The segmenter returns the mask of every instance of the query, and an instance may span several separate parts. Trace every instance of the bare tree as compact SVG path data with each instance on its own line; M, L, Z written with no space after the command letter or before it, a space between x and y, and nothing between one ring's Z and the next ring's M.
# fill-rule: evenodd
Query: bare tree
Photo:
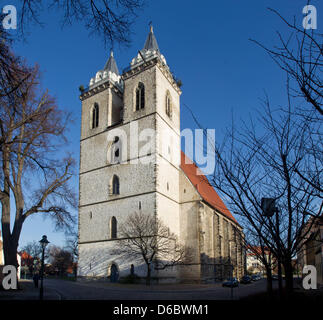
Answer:
M300 168L296 168L296 173L307 183L312 185L318 192L318 194L322 194L323 188L321 185L321 181L317 179L322 168L322 160L323 156L322 141L323 140L321 127L323 112L322 74L323 60L323 49L322 40L323 34L319 32L319 29L306 29L299 26L296 19L289 21L286 19L276 10L270 8L268 9L279 18L290 33L288 37L284 37L280 31L276 32L278 36L279 44L271 48L260 42L255 40L251 40L264 49L273 60L287 75L291 83L290 93L293 98L297 98L296 102L301 102L299 107L294 108L293 112L300 117L300 122L304 120L306 124L310 118L312 124L308 128L309 132L306 151L311 154L310 160Z
M293 95L302 98L309 103L321 117L323 114L323 107L322 80L321 75L323 64L323 56L322 35L318 30L301 28L296 22L296 18L292 23L288 21L276 10L269 8L269 10L279 17L284 24L291 32L289 37L285 39L281 32L277 31L277 33L280 44L272 48L268 48L263 44L255 40L252 40L264 49L281 69L286 72L291 80L294 80L295 86L292 91Z
M143 8L144 4L144 0L121 0L111 1L101 0L97 1L91 0L52 0L47 2L38 0L22 0L21 7L17 9L20 14L20 25L18 29L24 37L25 33L25 28L32 23L42 25L40 17L44 7L60 12L63 18L61 23L64 25L82 22L92 35L94 33L100 36L113 47L115 43L127 46L130 42L131 26L137 16L137 12ZM21 59L13 55L10 49L13 39L3 27L0 22L0 97L9 95L19 88L22 83L27 80L30 74L27 69L20 68ZM0 21L5 14L0 13Z
M293 290L293 272L292 259L297 253L299 247L306 237L304 228L311 217L318 218L322 213L322 198L317 186L312 181L318 182L322 180L322 152L316 153L308 152L309 146L308 142L312 136L312 128L313 122L311 117L300 117L295 111L292 101L289 88L289 83L287 80L287 106L273 109L267 96L263 102L263 110L258 113L258 117L251 117L249 122L245 123L239 128L233 123L223 139L214 145L216 168L211 182L213 186L223 194L229 203L232 211L239 215L243 226L253 231L260 241L261 245L268 248L277 261L278 268L282 263L285 272L287 294ZM270 216L265 213L262 206L261 199L266 197L274 199L276 207ZM310 170L314 180L303 179L297 172L306 172ZM194 116L198 126L202 127ZM314 161L318 166L312 166ZM322 151L320 143L318 149Z
M73 270L75 278L77 277L77 265L79 253L78 250L78 233L76 230L72 230L72 231L67 233L66 236L66 244L64 249L69 252L71 253L73 265Z
M69 118L58 109L53 98L46 92L41 94L37 93L38 77L38 68L28 68L23 64L21 59L13 54L10 49L12 41L0 23L0 160L1 164L0 179L1 223L2 223L4 255L6 264L17 265L16 255L18 243L23 224L26 218L37 212L50 215L54 218L58 227L66 226L72 219L67 205L75 205L75 198L67 184L72 175L73 159L69 156L61 160L51 157L57 150L64 137L65 128ZM138 10L143 7L143 1L139 0L96 1L68 0L53 0L46 4L47 8L58 10L63 13L63 24L82 22L91 33L96 33L111 43L129 44L130 28ZM24 34L24 29L31 21L41 24L40 15L44 2L36 0L22 0L22 6L18 10L20 14L20 29ZM39 179L39 188L33 188L27 184L29 179L32 175ZM16 207L12 210L10 200L13 196ZM12 211L14 211L13 227L11 228Z
M131 261L140 261L146 264L147 268L147 284L150 284L152 265L154 265L154 270L160 270L177 265L188 263L191 259L191 250L183 246L179 241L177 236L170 232L169 228L159 219L153 215L140 213L135 213L128 216L124 222L120 227L120 231L118 235L119 239L118 248L113 251L113 254L121 255L122 257Z
M238 132L233 124L231 130L227 135L224 142L215 146L216 169L212 181L213 185L224 194L230 202L233 211L240 214L261 239L264 246L268 247L277 259L281 260L284 267L286 278L286 287L290 293L293 287L292 260L302 239L301 233L306 222L311 216L317 217L321 214L322 204L317 202L319 198L317 190L298 175L296 170L300 170L310 161L312 155L306 152L310 122L299 122L297 117L291 111L290 99L285 110L279 109L273 110L268 98L264 102L264 111L254 122L253 118ZM265 216L260 200L264 197L274 198L277 206L274 216ZM318 171L317 181L323 172ZM257 128L255 123L259 126L262 128Z
M23 117L21 115L21 111L14 103L17 99L17 97L23 97L25 88L23 84L27 85L27 81L31 76L33 69L25 66L22 60L22 58L14 55L10 48L11 42L12 42L4 30L1 30L1 23L0 26L0 97L1 101L0 107L2 108L4 103L10 104L10 108L18 115L20 115L19 121L15 121L12 125L12 130L18 129L22 125L30 123L35 118L39 116L42 111L38 109L30 110L30 112ZM0 146L5 142L8 144L13 144L20 141L14 135L10 141L8 138L3 131L0 131ZM0 114L5 114L8 110L4 108L0 110Z
M66 141L64 134L66 130L66 126L69 122L69 116L58 109L53 98L46 91L41 93L39 89L39 78L38 67L28 68L19 63L18 67L31 75L21 83L18 90L13 90L10 95L6 95L0 98L0 135L2 142L0 146L0 161L1 165L0 178L1 222L2 227L4 255L5 263L17 266L16 253L24 221L34 213L40 213L53 218L57 227L65 227L74 221L69 209L76 204L75 195L69 187L68 182L72 176L74 161L71 156L57 156L58 151ZM11 83L7 82L9 88Z
M73 260L71 252L56 246L51 246L49 250L49 261L53 268L58 271L59 275L62 276L67 272L68 268L72 266L73 262Z
M77 262L78 258L78 233L76 230L72 230L72 231L67 233L66 236L66 243L65 248L66 250L71 252L73 258L73 262Z
M19 88L19 86L30 76L26 69L19 68L20 59L12 54L10 49L10 45L12 41L7 33L3 29L0 23L0 97L7 96Z
M251 227L249 223L244 223L244 229L245 239L246 243L245 243L247 258L250 253L261 263L265 272L266 272L267 290L269 297L272 297L273 293L272 280L272 272L274 265L274 259L273 255L271 251L268 247L264 245L263 237L269 238L271 236L263 234L267 231L263 230L260 226L259 230ZM256 232L261 231L261 236Z
M77 22L84 24L91 34L96 34L103 37L104 41L109 41L112 45L115 43L128 44L130 36L130 28L136 17L139 10L143 8L144 4L144 0L116 0L112 1L102 0L52 0L47 2L36 0L23 0L19 12L21 12L20 21L20 27L23 33L27 23L33 22L42 25L40 16L44 7L62 13L62 21L63 25L70 24Z
M40 259L41 257L42 252L42 248L39 242L35 241L31 241L33 242L29 242L24 246L22 247L20 251L23 252L25 252L29 255L35 259L38 258Z
M44 8L55 10L62 15L62 24L65 25L81 22L89 30L90 34L96 34L100 36L113 47L115 43L127 46L130 42L131 26L137 16L137 13L144 7L144 0L122 0L110 1L102 0L98 1L90 0L53 0L48 2L37 0L22 0L21 7L17 10L20 15L20 25L18 29L24 38L25 28L32 23L43 25L40 17ZM0 97L10 94L19 88L22 83L31 75L26 69L22 69L18 66L21 62L19 57L13 55L10 49L13 39L0 23ZM0 12L0 21L4 15ZM10 83L10 86L3 85Z
M30 273L31 272L32 273L35 269L39 269L40 267L42 255L42 248L39 242L40 241L31 241L33 242L29 242L20 249L20 253L22 254L21 259L22 259L21 263L28 267ZM49 256L49 251L47 246L44 253L44 257L46 260ZM27 255L23 254L27 252Z

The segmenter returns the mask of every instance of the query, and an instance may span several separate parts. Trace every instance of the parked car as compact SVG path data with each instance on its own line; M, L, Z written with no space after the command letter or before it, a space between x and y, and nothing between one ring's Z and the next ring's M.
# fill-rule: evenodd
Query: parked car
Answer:
M240 283L244 284L248 284L252 282L252 278L250 276L246 275L244 276L240 279Z
M261 277L258 275L252 275L251 279L253 280L251 281L257 281L261 280Z
M279 280L279 279L278 275L272 275L272 279L275 280ZM283 274L281 277L282 280L285 280L285 276Z
M238 280L235 278L229 278L225 280L222 284L223 287L237 287L239 284Z

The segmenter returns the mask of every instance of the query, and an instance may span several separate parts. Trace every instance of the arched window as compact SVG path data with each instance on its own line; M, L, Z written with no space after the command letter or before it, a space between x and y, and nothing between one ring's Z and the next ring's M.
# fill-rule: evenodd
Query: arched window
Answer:
M110 266L109 274L110 280L113 284L114 283L118 282L119 278L119 269L116 263L113 262Z
M110 221L110 238L112 239L116 239L117 237L117 219L113 216Z
M107 163L110 164L116 164L121 163L122 157L122 141L119 136L115 136L113 139L109 140L107 147ZM109 184L112 185L112 183Z
M99 106L96 102L92 110L92 129L98 127L99 121Z
M166 105L165 107L167 108L165 108L167 116L170 118L172 117L172 104L171 97L169 91L167 91L166 96Z
M113 177L112 184L112 194L116 195L120 194L120 187L119 180L118 176L114 175Z
M120 162L121 156L121 141L119 137L117 135L114 139L113 144L111 150L111 155L112 163L116 163Z
M145 89L144 84L140 82L136 90L136 111L141 110L139 109L144 109L145 105Z

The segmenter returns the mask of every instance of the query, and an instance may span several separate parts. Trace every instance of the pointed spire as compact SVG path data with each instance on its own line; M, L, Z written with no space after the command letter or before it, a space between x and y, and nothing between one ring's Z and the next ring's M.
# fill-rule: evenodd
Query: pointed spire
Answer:
M110 56L104 67L104 70L109 71L116 74L117 75L119 75L119 73L117 65L113 55L113 51L111 49Z
M147 50L156 51L160 52L159 51L159 48L157 42L157 41L153 32L153 27L151 23L150 26L150 31L146 40L143 50L149 51Z

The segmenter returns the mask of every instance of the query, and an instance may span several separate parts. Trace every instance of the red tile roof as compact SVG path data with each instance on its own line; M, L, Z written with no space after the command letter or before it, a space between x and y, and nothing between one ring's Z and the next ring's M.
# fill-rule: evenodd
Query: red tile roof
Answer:
M26 252L24 251L23 251L19 253L22 259L33 259L33 257Z
M183 151L181 153L181 168L185 174L194 186L204 201L223 214L231 220L238 224L238 223L219 196L214 188L212 187L207 178L197 166L194 162L193 162L187 157Z
M258 255L262 255L262 248L259 246L253 246L249 245L246 247L247 251L247 255L249 256ZM270 251L268 247L263 247L265 254L269 255L270 253Z

